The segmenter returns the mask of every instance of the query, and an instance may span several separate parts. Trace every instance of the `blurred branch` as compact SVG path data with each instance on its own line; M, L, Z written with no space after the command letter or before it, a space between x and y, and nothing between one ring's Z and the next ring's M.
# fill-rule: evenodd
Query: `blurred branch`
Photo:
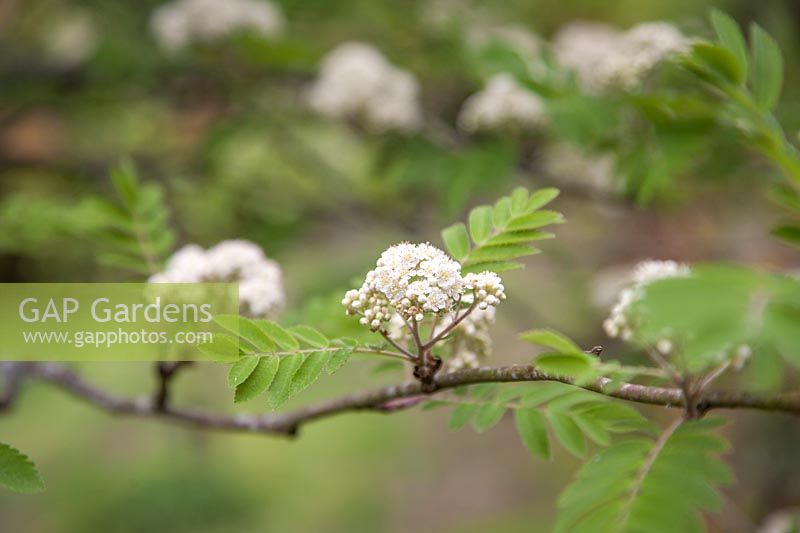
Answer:
M237 414L232 415L203 412L171 407L167 402L160 404L157 397L124 397L97 387L64 365L53 363L23 363L20 367L24 376L47 382L103 410L117 414L159 418L203 429L238 432L252 432L293 436L304 423L352 411L392 412L414 406L426 398L420 382L413 381L345 396L309 405L290 412L261 415ZM571 378L545 374L530 365L487 367L457 371L437 376L433 383L433 393L465 385L484 383L551 381L573 384ZM735 391L709 391L698 396L696 408L702 413L718 408L742 408L782 412L800 415L800 392L780 393L751 393ZM684 408L684 395L680 389L656 387L626 383L612 390L603 390L610 380L602 378L593 383L579 386L584 389L627 401L676 408Z
M175 361L173 362L164 362L156 363L156 370L158 381L157 387L153 401L155 408L160 411L164 411L168 404L169 400L170 384L176 373L183 367L193 364L193 361Z

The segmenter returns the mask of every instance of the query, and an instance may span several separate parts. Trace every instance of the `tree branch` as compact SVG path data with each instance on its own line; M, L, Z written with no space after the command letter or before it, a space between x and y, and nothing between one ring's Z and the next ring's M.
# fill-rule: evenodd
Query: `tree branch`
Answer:
M64 365L53 363L24 363L24 376L47 382L103 410L115 414L157 418L184 424L201 429L240 432L253 432L291 436L295 435L300 426L312 421L348 412L366 410L378 412L390 412L414 406L427 398L419 381L411 381L383 388L366 391L312 404L290 412L259 415L242 414L234 415L212 413L176 408L166 404L162 409L152 397L124 397L98 388ZM468 369L439 375L434 380L435 392L468 384L547 381L556 381L572 385L572 378L545 374L528 365ZM721 408L743 408L783 412L800 416L800 392L780 393L752 393L733 391L712 391L703 393L697 400L701 412ZM611 380L603 377L594 383L580 386L584 389L627 401L676 408L684 408L684 397L681 389L656 387L627 383L613 390L603 391L604 386Z

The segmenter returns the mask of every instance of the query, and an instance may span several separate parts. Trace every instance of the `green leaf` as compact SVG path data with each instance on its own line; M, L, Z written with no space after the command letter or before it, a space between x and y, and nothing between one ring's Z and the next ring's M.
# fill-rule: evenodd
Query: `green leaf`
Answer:
M582 382L592 376L596 361L593 357L587 354L572 353L568 354L560 353L547 353L539 356L533 361L537 369L548 374L573 377L577 382Z
M285 329L274 322L266 319L259 320L254 320L253 323L258 327L276 344L286 351L295 351L300 349L299 342Z
M733 54L746 74L748 60L747 47L742 33L737 23L727 14L714 8L711 13L711 21L716 34L723 46Z
M16 449L7 444L0 443L0 484L14 491L25 493L32 493L44 490L44 484L33 462L25 455Z
M549 203L559 195L559 190L555 188L546 188L544 189L540 189L531 194L527 204L526 209L528 212L537 210Z
M244 381L239 384L236 388L234 398L234 403L239 403L251 400L270 388L275 378L281 363L280 357L272 355L272 356L257 357L257 364Z
M353 351L351 348L343 347L334 352L329 359L325 368L328 375L333 374L342 368L348 361Z
M228 374L228 382L231 387L235 388L245 380L251 374L258 364L259 361L259 357L253 356L244 356L232 365Z
M735 55L727 49L710 43L702 42L698 42L692 46L692 54L697 60L701 61L704 66L726 81L737 85L741 84L746 78L746 73L745 66L739 62Z
M796 212L800 214L800 192L786 185L777 185L770 188L769 195L770 200L788 210Z
M223 362L234 362L239 360L239 344L238 339L226 334L220 333L215 333L212 341L197 344L197 348L203 353L210 357L212 361Z
M497 234L492 237L487 241L486 245L495 245L512 244L525 243L540 240L552 239L556 236L552 233L535 230L520 230L522 231L505 232Z
M446 248L450 255L457 261L461 261L466 258L470 250L469 238L466 227L463 223L457 223L447 228L442 231L442 238Z
M526 212L529 194L527 190L523 187L519 187L513 190L511 196L511 209L512 215L518 215Z
M545 422L545 418L538 410L531 408L519 408L514 410L516 428L525 446L533 453L544 458L550 458L550 447Z
M800 227L796 226L784 225L771 230L772 235L793 245L800 246Z
M507 197L503 197L496 202L493 211L492 221L494 226L498 228L504 228L512 216L511 209L511 199Z
M751 85L755 104L765 111L770 110L776 105L779 98L783 81L783 60L779 45L759 26L755 23L751 27L752 63Z
M492 225L493 211L492 207L486 206L481 206L471 210L469 217L469 229L472 240L477 244L481 244L488 239L492 231Z
M111 179L118 194L126 206L130 207L137 205L139 185L135 167L129 159L124 159L117 167L111 171Z
M685 421L678 428L665 430L657 440L639 438L622 441L602 451L584 464L573 482L568 486L559 499L560 515L554 531L598 531L671 533L677 531L700 531L704 529L699 511L720 509L722 501L716 489L717 485L731 483L731 474L717 456L727 448L725 441L711 432L719 423L713 420Z
M239 336L240 340L245 341L245 345L240 344L240 348L246 353L267 353L275 350L275 345L269 337L250 319L236 315L219 315L214 318L215 322L225 329Z
M288 331L299 340L313 347L322 348L329 346L330 342L324 335L312 327L305 325L298 325L288 328Z
M554 434L557 439L568 452L578 457L584 457L586 454L586 443L583 433L570 416L561 412L548 410L546 415L551 425Z
M98 255L98 261L107 265L143 273L152 274L162 266L165 256L172 250L175 240L175 234L169 226L169 210L166 205L162 188L156 184L142 184L137 177L135 167L127 159L111 172L111 178L123 205L115 205L108 202L100 203L101 230L95 238L109 249Z
M491 271L496 273L523 268L523 264L515 262L501 262L488 261L484 262L468 263L462 269L462 273L479 273L485 271Z
M511 231L536 229L547 225L564 223L563 214L552 211L545 210L538 211L515 218L507 225L507 229Z
M521 334L520 338L525 341L534 344L546 346L558 351L558 352L567 354L572 353L583 354L583 350L571 340L560 333L547 329L534 329Z
M464 426L472 417L479 407L477 404L458 404L453 410L448 426L450 430L457 430Z
M542 226L563 222L563 216L553 211L537 211L537 209L551 201L559 192L555 189L542 189L530 195L525 188L516 188L510 197L500 198L493 207L481 206L472 210L469 217L469 234L464 224L456 224L444 230L442 234L447 248L453 257L462 263L462 273L490 270L496 272L520 268L524 265L515 260L540 252L530 244L538 240L552 238L552 234L537 230Z
M473 427L478 433L482 433L494 427L501 419L506 410L506 406L499 404L488 403L480 406L472 422L473 423Z
M489 245L476 248L470 255L469 261L464 264L475 264L485 262L503 262L527 256L533 255L541 251L530 246L519 244L509 244L507 245Z
M294 376L304 362L304 358L302 354L297 353L280 358L280 364L268 392L268 400L273 410L276 409L284 403L290 397L292 390L292 384Z
M290 390L290 397L304 390L316 381L319 377L329 358L329 353L325 352L315 352L305 357L302 364L292 378L292 384Z

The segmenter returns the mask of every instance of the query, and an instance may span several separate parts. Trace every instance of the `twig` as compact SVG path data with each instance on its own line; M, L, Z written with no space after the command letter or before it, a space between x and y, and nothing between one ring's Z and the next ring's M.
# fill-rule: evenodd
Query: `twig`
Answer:
M156 418L192 426L200 429L285 435L295 435L300 426L315 420L360 410L381 412L398 410L404 406L412 406L425 398L421 383L415 380L383 388L352 394L306 406L291 412L260 415L230 415L180 409L167 405L160 411L151 397L129 398L105 391L90 383L64 365L53 363L30 363L25 367L25 375L48 382L99 408L112 413ZM434 391L446 390L465 385L493 382L500 383L517 382L552 381L572 384L572 378L546 374L529 365L467 369L435 376ZM705 392L696 399L702 412L722 408L743 408L782 412L800 416L800 392L782 393L752 393L733 391ZM603 389L611 380L602 378L593 383L580 386L585 389L612 397L634 402L676 408L684 408L684 393L678 388L664 388L627 383L607 391Z
M402 347L392 339L386 331L382 330L378 330L381 335L383 336L386 341L406 356L409 360L414 361L418 358L406 349Z
M156 363L156 371L158 380L153 402L156 409L160 411L165 411L169 401L170 386L171 382L177 371L184 367L191 365L193 361L175 361L173 362L162 362Z
M423 345L423 349L427 350L429 349L462 322L477 306L477 302L473 302L466 310L463 314L455 316L452 322L436 335Z

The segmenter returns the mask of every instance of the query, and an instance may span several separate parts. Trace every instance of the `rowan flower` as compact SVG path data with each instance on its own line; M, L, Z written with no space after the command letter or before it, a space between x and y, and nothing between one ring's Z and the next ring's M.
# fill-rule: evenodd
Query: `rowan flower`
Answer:
M691 273L690 268L686 265L671 261L657 261L650 260L639 263L634 269L631 276L631 285L622 290L617 301L611 310L610 315L603 323L604 329L609 336L613 338L619 337L623 340L631 340L635 333L635 324L628 315L631 305L642 297L644 288L649 284L658 280L677 277L688 277ZM665 338L656 342L656 350L665 355L671 353L673 345L670 339Z
M348 314L360 316L360 323L375 331L380 331L398 344L406 346L413 352L412 344L424 320L430 327L430 338L438 340L437 345L446 356L448 370L477 366L479 360L491 352L491 341L488 331L494 320L495 308L506 296L501 278L494 272L469 273L462 277L460 265L441 250L427 243L422 244L400 243L384 251L376 263L376 268L367 273L364 283L360 288L347 291L342 301Z
M422 114L418 100L419 86L413 75L390 64L378 50L364 43L348 42L339 46L326 55L323 60L318 78L309 90L308 101L311 108L322 115L337 119L356 119L372 130L382 132L394 130L404 132L414 131L421 126Z
M267 1L251 0L174 0L156 8L151 15L150 26L161 46L170 51L177 51L194 42L211 41L241 30L248 30L266 37L273 37L281 34L286 23L279 6Z
M369 272L362 287L356 291L349 290L342 302L347 308L349 314L362 314L362 319L367 319L371 329L376 330L391 317L383 311L390 307L405 320L422 321L427 313L438 313L450 310L459 301L464 289L460 271L460 264L449 257L446 253L427 243L421 244L402 243L391 247L382 253L376 264L376 268Z
M492 341L488 331L495 320L495 307L488 307L484 310L476 309L461 322L454 330L447 342L450 347L450 354L448 358L446 367L448 371L454 371L466 368L477 368L482 360L491 355Z
M622 33L609 25L584 22L578 22L567 25L559 31L554 40L554 50L556 58L563 65L575 71L579 78L587 88L594 90L617 87L629 90L639 86L644 77L651 72L656 65L688 49L689 41L674 25L664 22L651 22L639 24Z
M246 315L256 317L273 316L283 308L285 301L281 270L277 263L267 258L256 244L243 240L227 240L207 250L197 245L191 244L180 249L168 260L165 270L150 277L149 282L158 283L238 282L240 311Z
M506 127L511 128L534 129L540 127L546 123L546 115L543 102L535 93L523 87L509 74L498 74L490 79L483 90L470 96L465 102L460 112L458 119L459 126L466 131L490 130Z
M631 28L620 37L615 46L615 53L609 54L599 66L599 75L604 85L617 86L627 89L632 89L638 86L646 75L657 65L672 56L687 51L690 41L673 25L665 22L651 22L637 25Z
M506 295L504 289L501 278L495 272L486 271L476 274L471 272L464 277L464 285L473 291L472 297L477 304L478 309L485 310L489 307L494 307L502 300L506 299Z
M578 78L588 89L598 89L604 84L598 67L607 57L615 54L620 32L611 26L605 24L582 21L576 21L563 26L555 35L553 43L555 59L562 65L574 71Z

